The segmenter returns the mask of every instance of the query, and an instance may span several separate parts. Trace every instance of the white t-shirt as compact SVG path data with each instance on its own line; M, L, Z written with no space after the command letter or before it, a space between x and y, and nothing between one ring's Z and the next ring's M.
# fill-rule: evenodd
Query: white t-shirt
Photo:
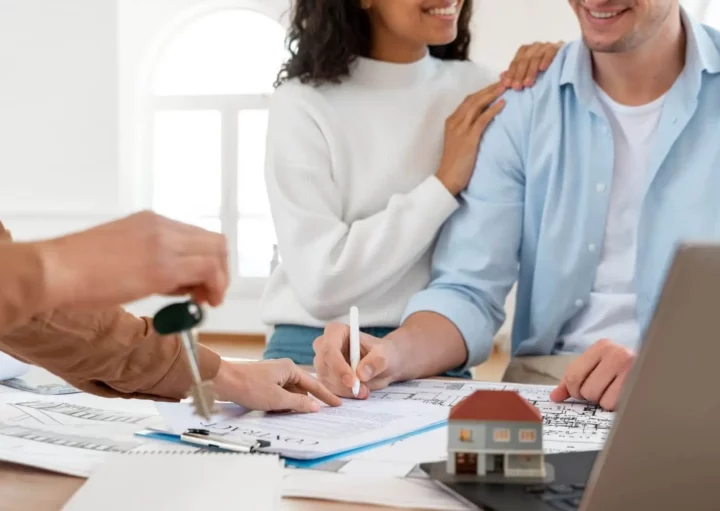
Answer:
M605 338L632 349L637 349L640 335L636 314L636 293L634 279L637 244L637 231L643 194L657 128L663 108L665 96L641 106L626 106L616 102L596 85L597 94L603 106L612 129L615 150L613 178L601 258L588 304L578 315L569 322L561 339L563 352L580 353L599 340Z
M361 326L398 326L410 296L426 287L430 279L431 251L440 227L458 207L457 201L434 176L442 159L445 121L466 97L493 82L491 74L468 61L442 61L429 56L411 64L395 64L363 58L356 61L344 82L315 87L292 80L278 88L272 96L269 118L266 169L266 182L282 260L271 276L261 303L261 317L268 325L287 324L321 326L330 321L346 322L350 306L359 307Z

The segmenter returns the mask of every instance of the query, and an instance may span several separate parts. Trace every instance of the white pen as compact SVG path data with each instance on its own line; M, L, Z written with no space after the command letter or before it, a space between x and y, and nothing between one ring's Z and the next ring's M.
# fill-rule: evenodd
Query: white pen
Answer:
M357 367L360 360L360 341L359 318L358 308L354 306L350 308L350 362L355 378L352 389L354 397L358 396L360 388L360 381L357 375Z

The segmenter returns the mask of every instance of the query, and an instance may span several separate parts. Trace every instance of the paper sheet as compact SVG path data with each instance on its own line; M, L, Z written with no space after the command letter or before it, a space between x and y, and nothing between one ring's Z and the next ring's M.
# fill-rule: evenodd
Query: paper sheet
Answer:
M117 452L168 450L176 451L180 450L197 451L197 448L151 441L134 436L137 429L161 426L162 422L151 403L139 400L105 399L85 394L75 394L62 396L42 395L16 391L0 393L0 459L81 477L88 477L94 468L103 462L108 453Z
M582 402L571 401L563 403L552 402L549 397L553 386L485 382L429 379L431 380L415 380L390 386L386 389L371 393L371 400L396 402L401 401L418 401L448 409L476 390L486 389L493 390L516 390L539 409L544 418L543 442L546 453L602 449L613 422L614 413L605 411L597 406Z
M157 408L167 423L177 434L190 427L208 430L214 434L246 440L268 440L273 444L265 451L299 459L314 459L362 447L410 433L441 423L447 418L447 409L415 401L400 403L393 402L344 400L342 407L323 407L318 413L304 414L259 414L255 412L243 414L243 410L227 406L209 422L189 414L190 405L186 403L171 404L159 403Z
M29 366L2 352L0 352L0 381L16 378L25 375L31 366Z
M385 477L381 474L360 476L310 470L300 470L286 469L283 481L283 497L291 497L308 498L394 507L443 511L466 511L470 508L439 488L433 481L416 478L405 478Z

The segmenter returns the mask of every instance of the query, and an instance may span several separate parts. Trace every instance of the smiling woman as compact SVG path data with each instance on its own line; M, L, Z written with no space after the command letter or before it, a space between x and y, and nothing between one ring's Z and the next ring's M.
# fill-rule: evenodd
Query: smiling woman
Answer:
M441 226L459 206L457 198L471 177L482 134L505 103L498 99L505 89L487 70L469 61L471 0L339 0L328 2L297 0L289 33L291 56L280 73L269 111L266 180L282 260L269 279L261 308L264 322L275 327L265 354L267 358L289 357L301 364L313 364L313 342L323 334L323 326L334 321L347 322L350 307L358 306L362 331L381 338L399 324L408 299L429 281L432 245ZM513 75L520 83L532 84L537 73L548 67L558 48L552 44L524 47ZM323 351L322 338L315 346Z
M301 82L321 83L335 82L349 74L351 64L359 57L369 57L390 62L408 62L423 56L428 49L432 56L445 59L466 60L470 41L469 25L472 12L472 0L457 1L439 0L424 1L412 0L362 0L359 7L353 2L343 0L335 2L297 2L289 37L295 47L293 56L285 65L280 75L280 82L293 78L299 78ZM389 55L383 55L389 49Z

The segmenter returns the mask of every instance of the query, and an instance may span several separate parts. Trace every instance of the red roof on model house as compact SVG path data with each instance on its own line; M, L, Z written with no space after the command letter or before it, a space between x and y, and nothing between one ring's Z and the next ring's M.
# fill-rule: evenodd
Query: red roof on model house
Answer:
M515 391L505 391L479 390L466 397L451 409L449 416L450 420L504 421L515 422L542 422L542 416L539 410L528 401L523 398Z

